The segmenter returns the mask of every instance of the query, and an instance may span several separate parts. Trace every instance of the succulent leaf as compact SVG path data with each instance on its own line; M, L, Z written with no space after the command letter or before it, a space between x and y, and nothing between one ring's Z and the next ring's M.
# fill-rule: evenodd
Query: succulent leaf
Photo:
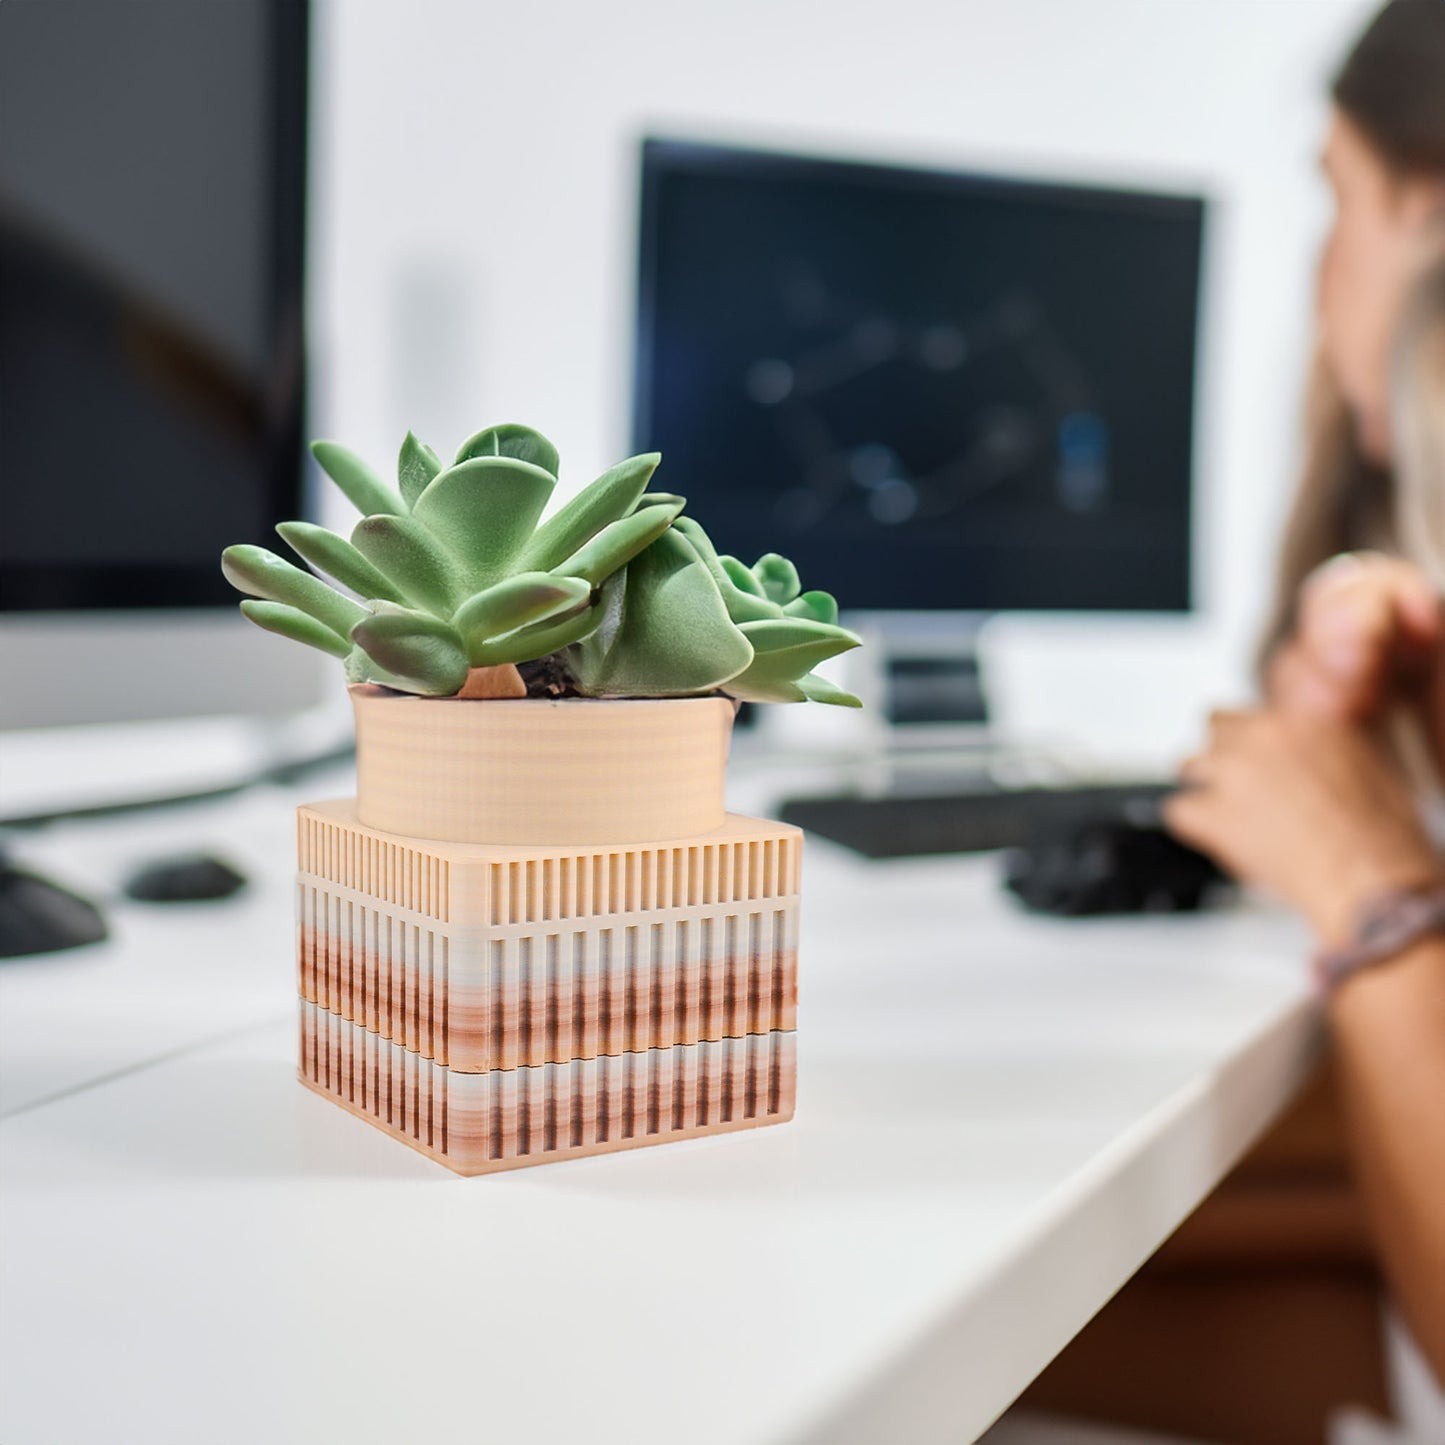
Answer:
M344 446L331 441L314 441L311 446L312 455L363 516L378 514L402 515L407 509L399 496L361 458Z
M550 570L557 567L608 524L626 516L639 504L644 490L660 460L660 454L650 453L628 458L606 471L565 504L538 528L518 558L518 566L527 569Z
M528 662L568 647L583 640L599 627L604 617L604 606L597 600L570 612L530 625L487 643L474 654L473 666Z
M532 572L509 578L472 596L457 611L452 621L474 666L489 665L477 660L488 643L529 624L553 618L589 603L592 593L591 585L582 579Z
M807 652L811 657L809 668L826 659L861 645L862 639L847 629L810 620L794 618L776 618L740 624L740 628L758 654L794 656Z
M738 623L773 618L779 615L778 609L764 598L751 591L744 591L737 586L716 553L706 532L693 518L683 514L673 521L673 529L684 536L708 569L733 621Z
M759 664L755 661L745 672L726 684L725 691L736 700L753 703L793 703L809 701L808 694L788 674L789 670L766 662Z
M816 702L856 708L862 708L862 701L833 682L813 672L809 672L799 679L797 684L808 700Z
M735 557L723 553L718 560L724 571L737 589L749 595L767 600L762 584L754 575L752 570Z
M842 628L800 619L780 618L740 624L740 628L754 649L754 659L745 671L725 685L729 694L745 701L760 702L802 701L809 695L800 687L800 680L819 663L861 644L861 639Z
M351 652L351 645L346 639L310 615L286 603L247 598L240 605L241 612L251 621L266 630L344 658Z
M785 615L812 619L829 624L837 624L838 610L836 601L830 593L820 590L812 590L804 593L784 606L783 611Z
M523 461L547 471L555 481L559 473L559 456L556 448L545 436L531 428L517 424L504 424L486 428L463 443L456 456L456 464L474 458L508 457Z
M607 525L564 562L552 570L556 575L584 579L595 587L639 554L667 529L680 510L680 506L647 507Z
M470 591L477 591L496 583L513 571L556 483L551 473L526 461L504 456L470 458L442 471L426 488L413 507L414 518L429 529L455 561Z
M768 553L758 559L750 570L767 598L780 606L785 606L799 597L801 585L796 567L790 560L776 553Z
M706 566L683 537L669 528L607 584L604 605L620 596L613 626L605 625L569 651L568 661L580 691L592 694L648 696L685 695L709 692L723 685L749 665L752 646L731 620Z
M348 685L371 683L383 681L383 672L360 647L353 645L344 661L343 674Z
M685 498L676 493L660 492L647 492L638 498L634 507L634 511L650 506L667 505L675 505L679 511L685 506L686 502ZM649 454L654 457L660 462L660 454Z
M316 524L295 521L278 524L277 532L306 561L362 597L405 602L405 596L347 540Z
M346 636L356 621L365 616L365 609L312 574L299 568L267 549L255 545L242 544L226 548L222 555L222 570L227 579L239 590L257 598L289 605L307 614L339 635Z
M400 450L398 461L398 479L402 499L408 508L414 507L418 498L433 478L443 469L443 464L435 451L417 438L409 430Z
M386 606L357 623L351 633L352 641L405 690L431 696L450 696L458 692L466 680L469 664L461 640L448 624L423 612Z
M382 515L363 518L354 529L351 540L355 546L393 585L410 605L422 608L441 618L449 617L456 603L466 590L450 558L430 532L416 518Z
M415 691L409 682L388 672L370 657L360 646L352 645L343 666L343 673L348 685L357 684L378 684L400 691Z

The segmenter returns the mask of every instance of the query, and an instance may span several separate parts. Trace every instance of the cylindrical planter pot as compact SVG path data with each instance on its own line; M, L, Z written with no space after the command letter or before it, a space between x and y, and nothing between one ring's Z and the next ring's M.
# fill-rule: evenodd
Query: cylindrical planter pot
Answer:
M352 688L358 740L358 797L298 809L298 930L302 1081L319 1093L460 1173L473 1174L788 1120L794 1109L799 829L725 812L723 784L734 705L725 698L650 700L427 700L375 688Z
M719 697L675 699L460 700L415 697L376 687L353 687L351 693L356 720L359 822L395 834L457 842L516 844L628 843L677 838L711 831L723 825L725 772L734 710L730 700Z

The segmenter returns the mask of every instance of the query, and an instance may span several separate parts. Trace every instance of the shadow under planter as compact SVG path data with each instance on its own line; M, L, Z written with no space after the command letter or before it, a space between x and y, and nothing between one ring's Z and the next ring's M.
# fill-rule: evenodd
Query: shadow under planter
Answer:
M462 701L355 688L359 797L298 809L298 944L300 987L300 1077L309 1087L460 1173L471 1174L785 1121L794 1114L800 830L726 812L722 794L733 707L727 699Z

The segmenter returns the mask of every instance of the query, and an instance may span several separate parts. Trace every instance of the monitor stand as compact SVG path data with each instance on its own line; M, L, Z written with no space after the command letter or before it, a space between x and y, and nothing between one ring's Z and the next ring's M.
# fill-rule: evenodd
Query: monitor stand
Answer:
M842 681L864 701L861 721L867 730L860 751L847 769L847 786L859 796L914 796L996 791L1059 784L1076 779L1077 759L1065 757L1056 740L1032 742L1000 733L992 723L978 645L981 630L992 614L957 612L879 612L851 614L844 622L864 638L864 646L846 655Z
M955 743L963 730L974 736L987 726L989 716L977 651L979 633L991 614L954 612L857 613L842 620L864 639L865 647L848 655L851 687L863 700L868 715L888 727L894 746L908 746L910 739L925 747L943 736Z
M850 687L864 702L863 716L871 729L865 754L890 772L892 760L909 760L908 773L928 770L928 759L956 773L981 770L998 744L989 727L989 710L978 653L978 636L989 614L956 612L938 613L862 613L847 620L866 645L847 656Z

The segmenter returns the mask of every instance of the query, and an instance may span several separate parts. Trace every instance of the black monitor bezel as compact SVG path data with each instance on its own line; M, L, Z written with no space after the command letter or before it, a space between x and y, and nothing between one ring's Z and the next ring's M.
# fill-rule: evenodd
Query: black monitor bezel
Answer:
M304 435L307 388L304 307L309 118L310 0L259 0L266 12L271 61L268 68L274 125L270 140L266 292L272 329L270 376L288 382L267 396L264 412L265 512L272 525L302 515L305 494ZM235 599L221 575L218 559L193 563L64 563L15 561L7 564L0 594L0 613L195 609L229 606Z

